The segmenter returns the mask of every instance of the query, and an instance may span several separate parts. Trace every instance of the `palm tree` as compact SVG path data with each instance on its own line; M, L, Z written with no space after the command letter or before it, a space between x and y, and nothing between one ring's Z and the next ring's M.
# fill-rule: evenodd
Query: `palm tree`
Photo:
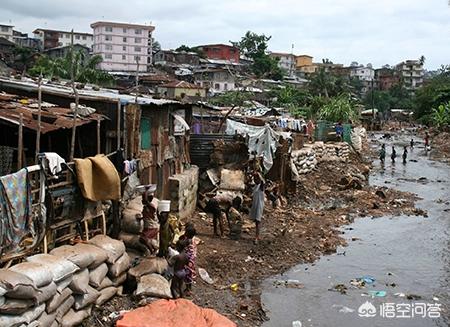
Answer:
M426 60L425 56L423 54L421 57L420 55L419 62L422 66L423 66Z

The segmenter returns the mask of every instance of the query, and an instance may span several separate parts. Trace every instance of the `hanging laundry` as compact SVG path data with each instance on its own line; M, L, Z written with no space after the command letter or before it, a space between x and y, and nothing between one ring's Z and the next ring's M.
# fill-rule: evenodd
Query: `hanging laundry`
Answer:
M1 253L14 250L18 252L20 248L19 245L26 236L30 235L34 235L34 227L32 223L31 200L31 189L27 169L25 168L13 174L7 175L0 177L0 249Z
M54 175L62 171L62 164L65 164L66 162L63 158L56 153L54 152L46 152L43 154L46 160L43 162L45 162L45 166L49 169L50 173Z

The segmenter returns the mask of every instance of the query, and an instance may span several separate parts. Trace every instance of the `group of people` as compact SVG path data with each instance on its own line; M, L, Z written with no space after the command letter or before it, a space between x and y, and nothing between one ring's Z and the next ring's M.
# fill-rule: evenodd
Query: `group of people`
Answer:
M179 237L174 250L172 247L174 240L175 232L169 221L169 209L158 205L152 194L145 192L142 196L143 209L142 216L144 224L144 228L141 234L141 241L150 251L154 250L153 240L155 239L155 229L152 224L156 218L159 222L159 246L156 256L167 259L171 270L170 276L172 279L171 290L174 298L182 297L191 293L192 284L196 276L196 263L197 251L194 239L196 232L195 226L191 223L187 223L184 229L184 233Z
M379 153L379 158L382 164L386 163L385 162L386 154L386 148L385 144L382 144L381 149ZM403 160L403 164L407 164L408 151L408 147L404 145L403 150L402 158ZM425 151L429 151L430 146L429 141L429 136L428 132L427 132L424 139ZM392 163L395 163L395 159L397 158L397 153L394 145L392 145L392 149L390 158L391 158ZM415 143L414 139L410 139L410 148L413 149L415 144Z

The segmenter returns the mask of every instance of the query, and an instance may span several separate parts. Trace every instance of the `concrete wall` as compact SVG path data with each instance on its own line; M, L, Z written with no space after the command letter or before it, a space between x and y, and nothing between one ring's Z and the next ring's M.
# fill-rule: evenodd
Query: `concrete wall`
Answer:
M180 219L186 218L193 214L195 210L197 202L198 178L199 174L199 170L197 166L191 166L191 168L184 171L183 173L175 175L169 178L169 185L171 205L171 211L179 216Z

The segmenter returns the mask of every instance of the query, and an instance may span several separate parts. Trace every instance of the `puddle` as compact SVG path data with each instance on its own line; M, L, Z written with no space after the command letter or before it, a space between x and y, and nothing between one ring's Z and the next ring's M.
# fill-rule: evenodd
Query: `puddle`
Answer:
M356 219L354 223L342 229L350 246L338 249L337 254L323 257L314 264L298 265L283 275L273 277L266 280L263 285L262 301L270 319L262 326L292 326L292 321L301 321L302 326L344 327L361 326L406 326L410 327L439 326L449 326L450 292L450 220L448 211L450 196L450 167L443 163L429 160L423 148L417 147L408 153L410 161L405 165L400 162L393 164L387 161L383 169L377 161L369 182L374 185L386 186L416 193L423 199L418 201L417 206L428 211L428 218L412 216L386 217L373 219L367 218ZM396 318L385 318L380 316L380 305L391 303L404 311L420 310L422 304L441 304L441 318L433 319L428 317L398 318L400 312L394 311ZM350 280L367 275L374 277L377 281L360 289L350 284ZM386 145L389 157L392 142L398 147L397 154L401 145L408 144L411 137L407 135L403 137L393 137ZM275 282L280 280L298 280L302 285L301 289L277 287ZM370 304L377 310L376 317L359 317L358 308L372 308ZM346 294L327 290L333 288L338 284L343 284L347 287ZM399 295L419 295L420 299L408 299ZM385 291L385 296L363 296L369 293L376 295L384 295ZM378 146L375 142L371 142L371 146Z

